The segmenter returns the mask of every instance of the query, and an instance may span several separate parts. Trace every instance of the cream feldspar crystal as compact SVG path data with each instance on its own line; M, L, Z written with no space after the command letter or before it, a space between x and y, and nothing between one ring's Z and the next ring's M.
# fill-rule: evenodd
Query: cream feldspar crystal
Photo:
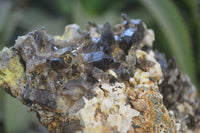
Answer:
M79 119L80 118L84 125L86 126L84 130L86 132L100 132L104 130L105 126L104 124L108 124L109 126L110 127L120 132L127 132L130 127L131 127L132 121L132 117L138 116L140 113L134 109L131 108L130 105L126 105L127 96L126 96L124 92L125 90L125 85L122 83L118 83L112 86L108 84L102 84L102 89L98 88L95 89L95 93L98 97L95 97L90 100L88 100L84 98L85 104L84 108L77 112L76 115ZM105 97L105 93L107 93L106 95ZM96 111L99 110L99 112Z

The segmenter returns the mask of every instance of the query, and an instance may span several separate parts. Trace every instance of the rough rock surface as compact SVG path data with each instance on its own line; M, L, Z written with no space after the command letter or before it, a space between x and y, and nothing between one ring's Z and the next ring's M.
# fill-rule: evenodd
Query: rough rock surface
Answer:
M199 122L200 118L199 100L197 96L196 88L191 83L188 76L181 74L173 58L168 65L163 54L152 51L152 46L154 39L154 34L152 30L146 28L146 25L140 20L129 19L125 14L122 14L124 22L113 27L109 23L99 26L93 23L89 23L83 32L76 24L66 26L64 36L52 36L46 33L44 28L31 32L24 36L18 37L14 46L10 48L4 48L0 53L0 85L4 87L6 92L18 99L27 106L30 111L36 112L39 120L50 132L55 133L102 133L126 133L140 133L144 132L151 133L157 133L166 132L170 133L181 132L199 132L200 128Z

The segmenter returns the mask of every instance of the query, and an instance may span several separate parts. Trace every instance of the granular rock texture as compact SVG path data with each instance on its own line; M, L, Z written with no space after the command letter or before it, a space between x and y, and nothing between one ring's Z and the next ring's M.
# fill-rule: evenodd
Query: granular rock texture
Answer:
M36 112L39 120L51 133L124 133L159 133L164 132L171 133L191 131L198 132L200 128L199 123L199 101L197 97L196 89L191 83L188 77L181 73L172 59L168 65L163 55L152 50L152 46L154 39L154 32L146 27L146 26L141 20L131 19L124 14L122 14L124 22L113 27L108 22L102 26L98 26L94 23L88 23L85 30L81 30L78 25L74 24L66 26L64 36L52 36L46 33L44 28L31 32L24 36L18 37L14 46L10 48L4 48L0 53L0 85L4 87L6 92L18 99L27 106L30 111Z

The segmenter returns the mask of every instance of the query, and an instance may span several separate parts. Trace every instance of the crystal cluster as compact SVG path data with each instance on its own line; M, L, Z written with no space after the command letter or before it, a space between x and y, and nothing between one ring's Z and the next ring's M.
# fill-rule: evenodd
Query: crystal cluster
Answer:
M187 78L179 79L174 79L173 77L180 78L181 74L177 69L170 70L163 56L156 53L152 50L152 46L154 39L154 32L146 27L146 26L141 20L128 18L125 14L121 14L124 20L122 24L118 24L113 27L107 22L103 26L99 26L94 23L89 22L84 31L79 28L76 24L66 26L64 36L52 36L46 33L44 28L31 32L24 36L18 37L14 46L10 48L4 48L0 53L0 85L4 87L9 94L18 99L32 111L36 112L39 120L51 133L61 133L65 132L72 133L99 133L103 132L138 133L144 132L153 133L166 132L173 133L183 131L180 127L193 131L193 129L198 130L198 122L200 119L195 117L198 110L199 104L194 107L195 111L186 112L180 107L186 108L186 107L194 109L192 103L197 102L196 89ZM175 97L175 91L180 92L179 87L183 83L188 84L188 92L184 91ZM192 118L188 123L181 121L186 120L182 116L188 113ZM176 109L182 111L182 114L176 114ZM184 99L179 102L177 97ZM176 71L176 73L170 73L167 71ZM187 101L190 96L191 101ZM177 105L172 104L177 101ZM175 81L179 80L179 84Z

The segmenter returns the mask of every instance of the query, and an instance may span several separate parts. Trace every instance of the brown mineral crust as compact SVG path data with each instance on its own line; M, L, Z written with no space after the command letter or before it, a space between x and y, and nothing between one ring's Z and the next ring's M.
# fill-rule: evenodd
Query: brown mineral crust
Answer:
M158 92L154 92L156 91L153 89L147 92L139 91L133 91L134 89L133 87L128 93L128 94L130 97L133 108L139 111L140 111L140 115L132 118L135 127L135 132L139 133L140 132L159 132L164 131L171 132L175 132L174 127L175 125L170 121L172 120L167 112L168 112L166 108L162 104L162 98ZM136 95L140 95L140 99L138 96Z
M53 112L49 113L51 112L39 111L38 112L39 118L40 117L39 119L43 125L47 128L50 133L54 133L67 132L75 132L81 130L82 127L80 123L80 120L79 120L75 118L67 118L60 115L59 113L57 114ZM39 114L39 113L43 113L41 114Z
M82 31L76 24L66 26L64 35L55 37L47 34L44 28L39 29L17 39L15 44L11 49L5 48L0 52L0 85L4 86L7 92L18 99L30 109L36 113L40 122L52 133L64 133L62 132L77 133L125 132L134 133L146 132L150 133L169 132L169 133L178 132L185 129L193 129L198 130L199 114L199 106L194 103L199 102L196 96L196 88L192 85L187 77L182 75L173 63L167 67L165 59L152 51L152 46L154 39L154 34L152 30L147 29L145 24L140 20L129 19L124 13L123 16L124 22L113 27L108 22L103 26L99 26L93 23L87 25L86 31ZM180 125L185 128L180 130ZM186 87L192 90L186 91ZM163 79L163 83L159 85ZM178 87L182 87L179 91ZM181 98L184 102L180 102ZM178 103L173 105L173 102ZM160 90L163 95L158 91Z

